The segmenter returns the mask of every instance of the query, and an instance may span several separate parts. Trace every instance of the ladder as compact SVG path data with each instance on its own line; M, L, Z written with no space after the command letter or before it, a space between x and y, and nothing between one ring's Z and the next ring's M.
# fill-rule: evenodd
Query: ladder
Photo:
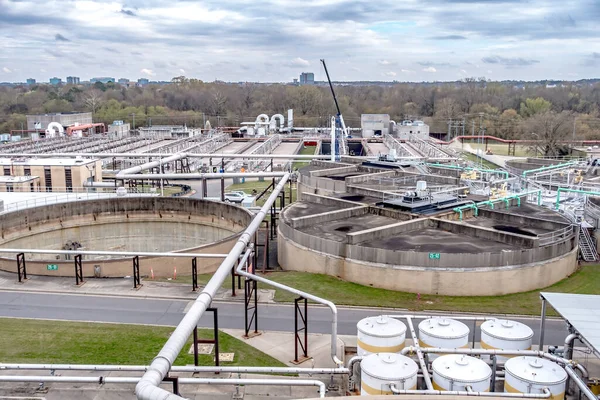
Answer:
M587 262L592 262L598 260L598 255L597 250L590 236L587 228L580 227L579 234L579 248L583 259Z

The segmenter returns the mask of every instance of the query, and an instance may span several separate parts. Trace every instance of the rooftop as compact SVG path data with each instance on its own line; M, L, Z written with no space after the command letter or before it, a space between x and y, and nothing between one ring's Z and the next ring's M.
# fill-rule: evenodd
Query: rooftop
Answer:
M86 165L98 161L98 159L89 159L67 158L38 158L40 159L32 158L28 159L20 158L0 158L0 165L17 165L40 166L69 166Z
M0 183L19 183L31 181L40 178L37 176L0 176Z

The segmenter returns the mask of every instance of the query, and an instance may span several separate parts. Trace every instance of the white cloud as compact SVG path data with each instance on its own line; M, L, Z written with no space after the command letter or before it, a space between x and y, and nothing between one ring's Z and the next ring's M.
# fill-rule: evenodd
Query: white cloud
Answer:
M140 74L141 73L148 76L155 76L156 74L153 70L145 68L144 68L140 70Z
M12 72L8 67L4 67L2 68L3 72L7 73L11 73Z
M413 70L405 69L401 69L402 74L403 73L406 73L411 74L409 73L414 73L414 71Z
M384 74L384 75L388 77L396 77L397 75L397 73L392 71L389 71Z
M297 57L290 61L287 65L291 67L305 67L310 66L310 62L309 61L299 57Z
M426 67L428 68L424 68L423 71L426 72L433 73L437 72L436 68L432 67Z
M380 60L379 59L378 64L383 66L387 66L395 64L395 63L392 62L388 60Z
M467 75L468 74L466 70L462 69L461 68L460 72L465 75Z
M184 69L180 68L179 71L183 74L187 73L186 72Z

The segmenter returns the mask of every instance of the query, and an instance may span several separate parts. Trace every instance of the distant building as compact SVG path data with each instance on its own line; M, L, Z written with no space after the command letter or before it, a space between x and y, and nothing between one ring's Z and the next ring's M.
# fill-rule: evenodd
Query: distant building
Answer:
M298 79L296 78L294 79L293 80L293 85L297 86L298 84Z
M130 124L128 123L124 123L123 121L119 120L118 121L114 121L111 125L108 126L108 134L111 135L115 136L120 137L128 135L130 128Z
M56 86L62 84L62 80L61 79L57 77L54 77L49 79L49 83Z
M395 128L397 137L402 140L407 140L420 139L424 140L429 138L429 126L422 121L417 120L413 121L407 120L399 124Z
M67 84L76 84L74 85L80 84L80 79L79 77L69 76L67 78Z
M110 82L114 83L116 82L115 78L109 77L93 77L95 78L91 78L90 81L91 84L95 84L96 82L100 82L105 84Z
M92 123L92 115L91 111L86 113L57 113L49 114L27 115L27 130L36 130L45 131L47 128L49 123L53 122L57 122L65 128L76 124L83 125Z
M145 86L149 84L149 79L144 78L140 78L137 80L138 86Z
M119 84L122 85L127 86L130 82L130 80L125 78L119 78L118 81Z
M0 180L4 185L7 191L14 191L19 184L21 192L29 186L29 191L64 192L83 191L85 182L102 182L102 161L98 159L64 158L17 159L13 158L0 158ZM31 178L12 179L8 177L27 177Z
M40 191L40 178L37 176L0 176L0 192L36 192Z
M387 114L361 114L361 121L362 137L382 136L389 133L390 129L390 116Z
M314 73L307 73L303 72L300 76L300 85L314 85Z
M26 84L29 85L35 85L36 83L36 79L30 78L29 77L26 81Z

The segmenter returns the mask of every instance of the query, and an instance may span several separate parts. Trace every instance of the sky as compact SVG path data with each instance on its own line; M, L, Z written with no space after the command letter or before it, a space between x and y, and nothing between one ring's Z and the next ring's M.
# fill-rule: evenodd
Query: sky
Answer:
M83 81L100 76L132 79L169 80L177 76L213 81L289 82L303 72L314 72L316 81L327 79L319 59L325 59L333 81L452 81L468 77L483 77L493 80L534 80L553 79L572 80L600 77L600 0L594 0L365 0L206 0L127 0L123 2L95 0L0 0L0 81L19 82L31 77L46 83L50 77L80 76Z

